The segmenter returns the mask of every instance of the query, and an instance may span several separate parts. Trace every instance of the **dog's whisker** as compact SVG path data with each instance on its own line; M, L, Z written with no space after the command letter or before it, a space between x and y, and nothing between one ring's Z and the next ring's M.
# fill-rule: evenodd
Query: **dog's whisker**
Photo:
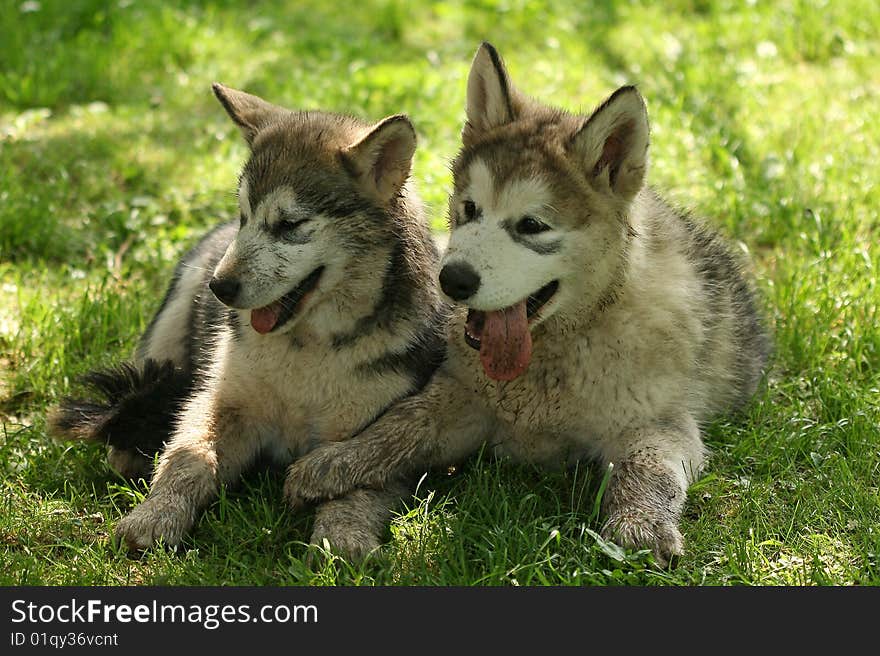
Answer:
M184 262L180 264L184 268L191 269L196 271L200 271L213 272L212 268L205 267L201 267L188 263Z

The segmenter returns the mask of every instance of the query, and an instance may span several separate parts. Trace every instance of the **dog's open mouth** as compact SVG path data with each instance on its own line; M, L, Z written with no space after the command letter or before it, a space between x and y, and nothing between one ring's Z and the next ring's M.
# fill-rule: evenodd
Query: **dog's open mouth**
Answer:
M554 295L559 287L559 281L552 281L517 304L500 310L485 312L472 309L468 312L464 333L465 342L473 348L480 351L480 357L485 373L494 380L503 381L513 380L526 370L530 361L532 345L530 325L543 307Z
M291 319L298 311L304 300L316 287L325 267L321 266L312 272L292 290L271 304L251 311L251 325L255 331L261 334L266 334L278 329Z

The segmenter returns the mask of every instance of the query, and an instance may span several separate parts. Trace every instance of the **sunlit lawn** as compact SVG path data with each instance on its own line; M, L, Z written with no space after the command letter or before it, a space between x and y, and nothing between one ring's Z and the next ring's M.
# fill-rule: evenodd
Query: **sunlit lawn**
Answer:
M880 106L880 5L872 0L818 3L668 2L449 2L426 4L365 0L342 12L328 3L270 2L34 1L0 3L0 545L0 584L100 584L133 583L203 584L414 583L427 584L880 583L880 331L878 325ZM745 419L709 426L707 439L714 454L706 474L691 490L683 526L688 550L676 571L658 571L644 554L625 554L598 540L594 505L600 473L584 468L562 475L474 459L453 475L430 475L400 519L381 558L356 569L341 562L311 569L303 563L311 519L285 511L278 473L255 473L210 508L181 552L152 551L136 560L114 550L109 539L115 521L145 492L112 475L97 446L56 444L46 438L44 412L87 369L127 357L160 298L175 260L207 227L235 216L234 185L246 148L209 90L215 79L293 108L323 108L373 118L408 112L420 134L414 174L436 228L442 229L450 175L446 164L458 148L469 59L482 39L492 40L506 58L514 81L533 95L585 112L623 83L637 83L648 102L652 125L652 184L708 220L750 254L777 349L768 379Z

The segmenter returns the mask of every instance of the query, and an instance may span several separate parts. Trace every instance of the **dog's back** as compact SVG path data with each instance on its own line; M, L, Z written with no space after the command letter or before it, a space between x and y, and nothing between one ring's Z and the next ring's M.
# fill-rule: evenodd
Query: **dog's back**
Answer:
M720 235L705 223L675 208L649 188L638 196L633 213L637 235L633 241L630 257L643 262L632 262L648 280L641 283L651 286L659 298L679 294L690 319L698 321L692 336L697 346L686 356L693 358L693 371L696 381L691 397L691 409L700 420L707 420L719 414L741 409L753 395L763 372L770 349L770 341L761 321L752 287L741 258L732 252ZM645 313L653 312L651 294L647 293L642 297L647 303L644 308ZM669 330L685 329L670 323Z
M204 346L210 343L222 325L235 321L233 312L221 304L211 292L208 286L214 269L237 232L237 224L230 222L216 227L204 236L178 263L160 306L141 338L135 354L135 362L140 365L147 360L170 361L178 368L189 375L196 375L206 356Z

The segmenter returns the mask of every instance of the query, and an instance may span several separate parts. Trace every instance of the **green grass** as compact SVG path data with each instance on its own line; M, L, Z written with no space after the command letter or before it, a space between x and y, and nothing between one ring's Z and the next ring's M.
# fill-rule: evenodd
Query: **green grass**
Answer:
M450 1L410 8L409 3L364 0L343 14L298 2L142 1L56 0L16 2L0 6L0 584L879 584L880 576L880 335L878 324L880 105L880 5L873 0L753 3L715 1L558 3L517 0ZM417 125L420 141L414 172L436 228L442 227L450 178L447 163L457 149L469 60L482 38L495 42L524 90L573 109L589 109L622 83L637 83L647 99L653 127L651 183L710 221L750 254L777 346L771 372L745 419L712 425L706 439L713 453L706 475L690 491L683 524L688 550L675 571L658 570L644 553L624 553L597 538L596 498L603 474L587 467L561 475L475 458L453 475L431 475L394 526L383 556L358 568L337 561L305 566L311 517L286 512L278 473L255 473L208 509L181 552L154 550L137 560L116 551L109 540L115 521L145 493L112 475L98 446L55 444L45 436L45 411L86 370L127 356L156 307L176 258L209 226L234 216L233 186L246 149L209 89L215 79L291 107L344 111L375 119L405 110Z

